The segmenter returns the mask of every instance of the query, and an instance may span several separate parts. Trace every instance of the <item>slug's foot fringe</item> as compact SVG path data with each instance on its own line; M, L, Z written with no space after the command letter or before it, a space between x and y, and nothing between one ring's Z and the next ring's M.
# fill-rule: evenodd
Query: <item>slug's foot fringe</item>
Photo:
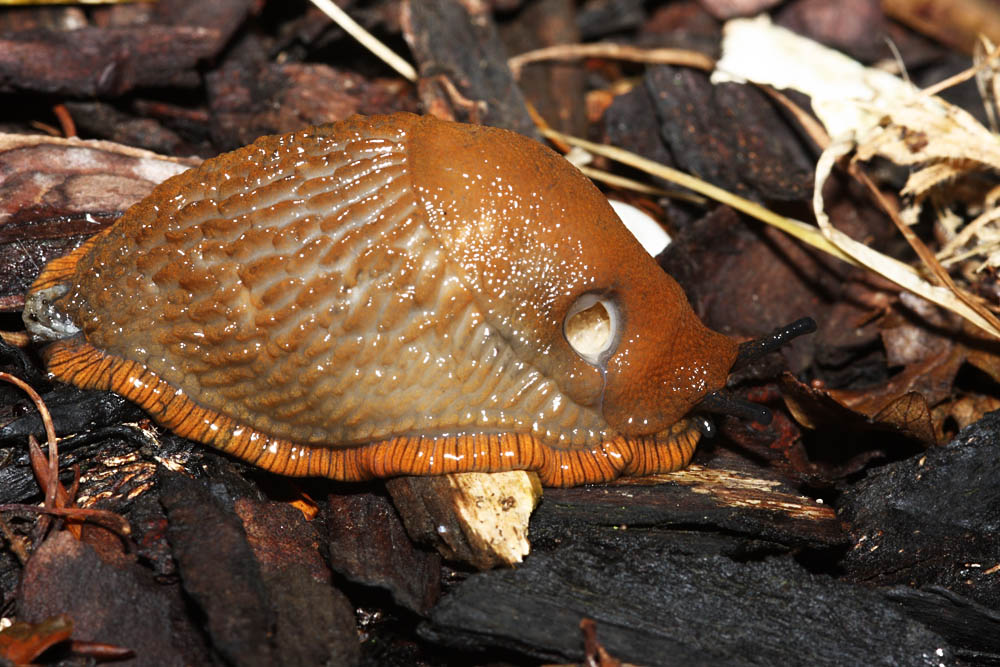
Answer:
M334 479L353 481L370 478L357 470L348 470L336 465L341 457L335 455L335 451L327 448L306 446L272 437L238 423L230 417L202 407L139 363L108 355L77 338L57 341L44 348L42 353L50 373L60 380L83 388L113 391L142 407L155 421L183 437L210 445L262 468L288 476L332 476L331 472L339 473Z
M623 475L641 476L678 470L690 462L701 433L687 420L677 423L669 432L643 438L619 438L588 449L559 449L547 445L528 434L469 434L433 437L427 436L399 437L355 447L330 448L314 447L311 453L314 467L318 456L329 468L319 475L342 480L357 480L405 475L425 475L470 472L498 472L521 469L537 472L543 485L551 487L563 487L613 480ZM304 474L275 468L268 468L286 474ZM258 466L269 467L258 460L253 462Z
M548 446L528 434L476 434L400 437L359 446L333 447L300 444L276 438L242 425L227 416L202 407L139 363L112 357L75 338L55 342L43 350L50 372L59 379L84 388L111 390L140 405L154 420L181 436L213 446L261 468L283 475L325 477L346 482L403 475L424 475L469 472L496 472L520 469L536 471L544 485L556 487L607 481L622 476L641 476L677 470L689 463L701 434L689 420L683 420L659 435L643 437L619 437L590 449L559 449Z
M622 476L637 477L676 471L686 467L691 460L702 434L693 421L688 419L683 419L676 423L669 429L653 436L632 437L624 440L624 446L628 448L629 463L622 471Z

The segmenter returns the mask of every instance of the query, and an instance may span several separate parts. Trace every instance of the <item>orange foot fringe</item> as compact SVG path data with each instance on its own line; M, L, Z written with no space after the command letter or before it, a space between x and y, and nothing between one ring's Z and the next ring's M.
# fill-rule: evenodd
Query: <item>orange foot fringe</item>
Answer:
M140 364L108 355L77 339L67 339L52 344L43 351L50 372L58 378L83 388L111 390L140 405L155 421L184 437L210 445L260 467L282 475L326 477L343 481L360 481L377 477L442 474L464 472L495 472L520 469L536 471L544 486L561 487L611 480L621 476L642 476L677 470L689 463L701 434L689 420L682 420L665 432L651 436L615 438L591 449L562 449L548 446L531 435L514 433L400 437L358 446L344 447L305 445L272 437L238 423L230 417L200 406Z

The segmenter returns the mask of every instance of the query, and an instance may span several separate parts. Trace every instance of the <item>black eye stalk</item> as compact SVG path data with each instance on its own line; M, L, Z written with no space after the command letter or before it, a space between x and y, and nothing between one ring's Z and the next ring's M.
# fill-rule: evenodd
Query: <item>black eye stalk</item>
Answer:
M775 329L771 334L740 344L737 358L734 364L734 369L742 367L751 361L771 352L775 351L795 338L817 331L816 322L810 317L805 317L797 320L781 328Z
M764 355L777 350L793 339L816 331L817 327L816 323L812 318L806 317L795 321L784 327L776 329L769 335L740 344L737 357L732 368L737 369ZM772 420L771 412L763 406L724 393L719 390L708 394L697 404L696 409L703 412L730 415L767 426ZM705 437L712 437L715 433L716 429L709 419L700 416L694 422Z

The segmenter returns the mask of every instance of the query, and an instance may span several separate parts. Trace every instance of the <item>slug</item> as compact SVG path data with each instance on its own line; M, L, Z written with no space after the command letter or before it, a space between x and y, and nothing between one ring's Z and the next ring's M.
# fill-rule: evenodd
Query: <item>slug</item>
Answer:
M565 486L675 470L686 465L709 422L691 411L727 410L763 420L767 411L731 401L719 393L739 355L751 349L703 326L680 288L633 239L594 184L549 148L512 132L402 114L363 117L263 139L167 180L108 228L45 268L28 293L23 319L34 338L50 343L41 351L52 377L81 387L111 390L141 405L160 425L276 473L353 481L385 476L521 469L537 471L544 485ZM746 353L758 355L808 328L800 322Z

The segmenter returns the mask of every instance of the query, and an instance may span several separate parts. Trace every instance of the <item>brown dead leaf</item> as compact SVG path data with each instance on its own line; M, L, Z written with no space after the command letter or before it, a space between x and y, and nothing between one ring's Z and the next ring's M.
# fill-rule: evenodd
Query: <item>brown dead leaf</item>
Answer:
M953 348L955 335L962 330L955 317L949 318L943 311L927 301L907 292L899 294L899 303L880 324L881 338L886 351L886 362L892 367L921 363L930 358L942 355Z
M828 390L827 394L841 405L873 419L907 394L915 393L921 395L925 404L936 404L951 395L954 378L964 359L964 352L955 345L948 348L917 363L912 363L881 385L860 390Z
M901 395L884 396L875 392L831 390L811 387L799 381L790 374L781 376L786 407L799 423L809 428L818 429L834 427L839 430L856 431L880 430L896 433L930 446L937 443L930 411L925 398L917 392L906 392Z
M19 621L0 632L0 659L15 665L24 665L30 663L49 648L70 638L73 630L73 623L69 616L61 613L36 624Z
M985 373L995 382L1000 383L1000 343L977 336L978 332L974 328L966 327L963 348L966 359L969 363Z
M890 403L873 417L873 422L892 425L901 433L911 438L927 444L934 444L936 440L935 432L931 417L931 413L926 399L922 394L915 392L907 392Z
M911 294L901 293L899 300L878 321L888 366L901 368L892 377L878 385L856 390L810 387L800 384L792 388L786 380L786 403L794 418L802 425L813 429L888 430L928 445L946 440L956 430L947 420L953 420L960 428L1000 405L1000 401L986 396L968 395L956 400L955 378L963 364L968 363L980 369L996 382L1000 382L1000 344L970 324Z
M933 418L936 424L945 424L948 419L953 419L958 430L964 428L982 418L986 413L1000 409L1000 399L991 396L977 395L964 397L936 406L932 412ZM946 430L945 437L953 436L955 432Z

